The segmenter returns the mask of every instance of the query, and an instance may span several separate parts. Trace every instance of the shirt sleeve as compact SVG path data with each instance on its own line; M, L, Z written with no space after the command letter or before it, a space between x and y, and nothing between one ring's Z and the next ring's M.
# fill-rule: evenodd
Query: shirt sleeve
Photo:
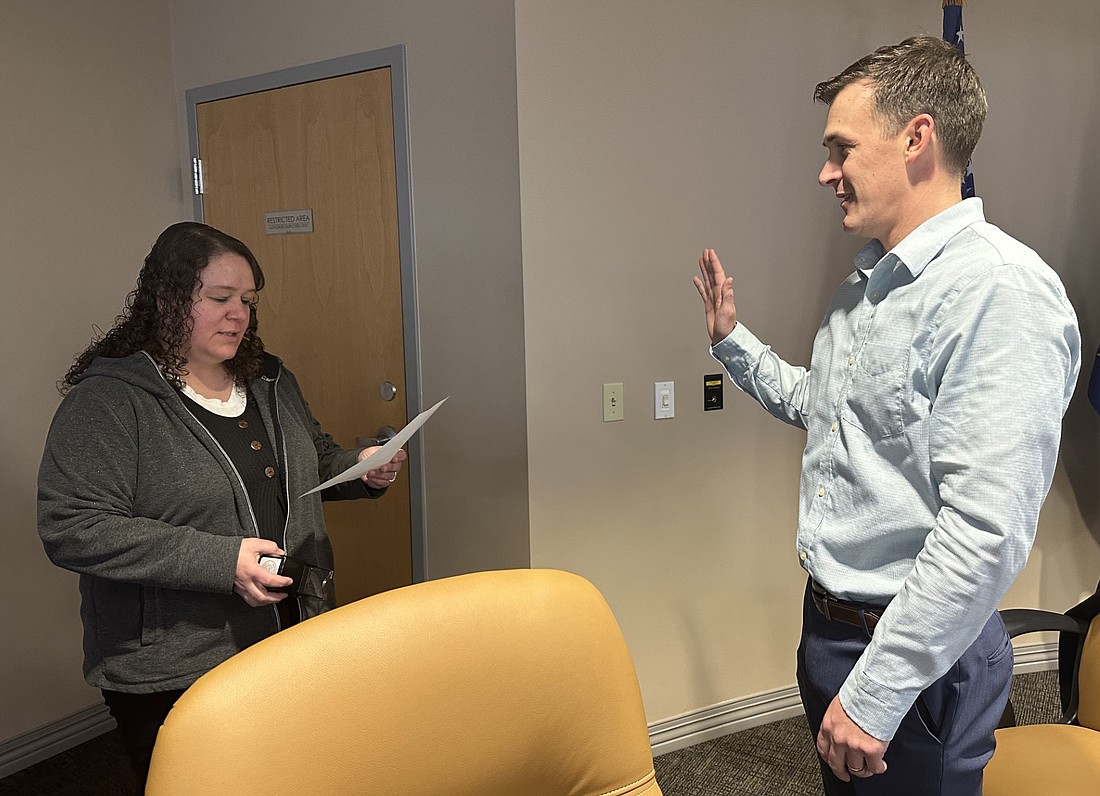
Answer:
M742 323L738 322L730 334L711 348L711 355L721 364L737 387L753 398L772 415L796 427L806 429L806 403L810 385L810 372L806 368L790 365L754 336Z
M38 528L44 547L53 564L82 574L155 587L229 593L232 589L241 537L210 534L191 526L174 525L156 518L135 516L134 505L138 476L139 422L133 406L96 393L93 387L81 385L63 401L56 414L46 441L38 479Z
M938 491L941 506L913 568L876 627L873 638L839 692L846 713L869 734L889 741L921 691L945 674L975 640L1026 562L1035 535L1039 511L1052 481L1060 439L1061 420L1073 391L1080 365L1080 339L1074 314L1060 287L1031 268L1003 264L962 286L946 298L927 367L933 390L928 446L932 481Z

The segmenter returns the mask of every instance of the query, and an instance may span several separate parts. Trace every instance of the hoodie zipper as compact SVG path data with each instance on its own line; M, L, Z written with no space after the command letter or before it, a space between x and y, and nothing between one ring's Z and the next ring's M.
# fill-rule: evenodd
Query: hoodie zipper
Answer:
M291 506L289 483L289 473L287 469L288 453L286 447L285 436L282 432L281 421L281 411L277 393L277 387L282 370L280 366L274 378L261 375L261 380L270 383L270 399L274 432L277 443L275 447L277 454L277 460L276 464L281 473L284 486L285 506L285 515L281 546L285 549L290 516ZM299 623L304 619L300 600L297 596L293 596L298 614ZM278 456L280 450L282 454L281 461Z
M232 460L218 441L205 426L191 411L184 400L177 397L186 412L207 435L228 463L241 488L252 524L252 528L254 532L254 538L260 538L257 520L244 481ZM277 632L283 630L276 606L272 604L271 608L276 622ZM164 381L169 383L160 368L147 352L142 352L153 362L157 372ZM283 540L285 544L286 525L284 525ZM289 506L286 514L289 519ZM299 616L301 611L299 606Z

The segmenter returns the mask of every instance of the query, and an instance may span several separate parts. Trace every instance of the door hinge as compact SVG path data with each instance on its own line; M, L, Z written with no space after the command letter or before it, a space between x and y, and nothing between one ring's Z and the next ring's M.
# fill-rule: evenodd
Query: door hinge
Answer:
M193 182L194 194L200 196L204 194L203 165L201 159L196 157L192 159L193 171Z

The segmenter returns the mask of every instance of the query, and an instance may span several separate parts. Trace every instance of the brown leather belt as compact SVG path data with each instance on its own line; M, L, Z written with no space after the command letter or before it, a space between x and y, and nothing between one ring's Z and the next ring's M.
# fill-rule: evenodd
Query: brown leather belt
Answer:
M884 609L876 607L869 607L856 603L841 600L832 596L815 581L811 581L811 596L817 609L826 619L839 622L866 630L870 633L880 619Z

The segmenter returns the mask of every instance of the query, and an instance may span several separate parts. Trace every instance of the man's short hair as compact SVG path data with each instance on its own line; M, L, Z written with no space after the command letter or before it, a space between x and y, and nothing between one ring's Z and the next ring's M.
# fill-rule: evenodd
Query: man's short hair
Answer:
M865 80L872 89L873 110L888 136L897 133L917 115L928 114L933 118L943 148L943 164L962 176L980 136L988 105L985 92L976 73L966 58L954 45L932 36L919 36L906 39L898 44L882 47L852 64L836 76L820 83L815 87L814 100L830 105L844 87Z

